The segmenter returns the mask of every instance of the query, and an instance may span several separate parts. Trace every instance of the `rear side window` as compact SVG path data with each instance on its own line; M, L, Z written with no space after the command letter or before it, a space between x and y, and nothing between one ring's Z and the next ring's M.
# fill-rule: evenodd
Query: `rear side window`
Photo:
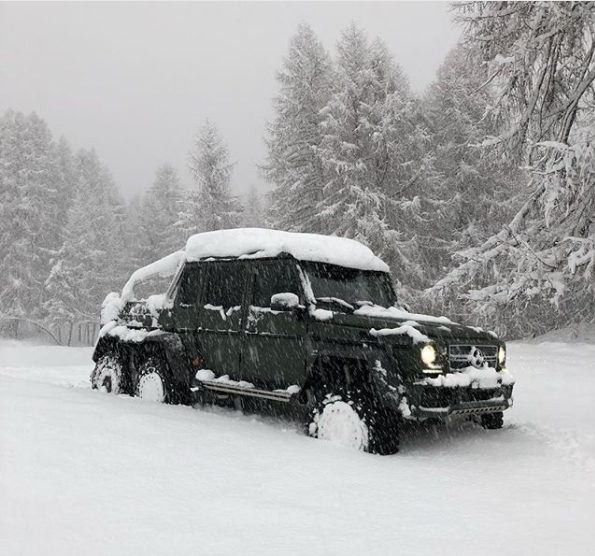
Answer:
M282 263L274 263L255 265L254 274L254 284L252 305L259 307L269 307L271 298L273 295L281 293L295 293L301 299L298 274L295 266L284 262Z
M238 264L231 263L227 264L212 264L209 269L208 276L208 280L203 301L203 305L221 306L225 309L241 305L247 274L245 264L241 263Z

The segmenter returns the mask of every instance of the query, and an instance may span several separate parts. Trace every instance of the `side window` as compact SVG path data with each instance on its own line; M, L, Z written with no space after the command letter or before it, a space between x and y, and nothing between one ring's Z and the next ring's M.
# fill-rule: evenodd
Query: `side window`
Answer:
M281 293L295 293L301 299L300 285L297 271L294 265L286 263L273 263L267 264L255 265L253 296L252 305L259 307L269 307L271 298L273 295Z
M177 296L177 301L180 306L191 306L195 304L200 294L200 290L203 272L201 267L187 265L180 279Z
M247 273L245 264L224 263L210 265L208 276L208 281L202 305L222 306L225 309L241 305L245 282Z

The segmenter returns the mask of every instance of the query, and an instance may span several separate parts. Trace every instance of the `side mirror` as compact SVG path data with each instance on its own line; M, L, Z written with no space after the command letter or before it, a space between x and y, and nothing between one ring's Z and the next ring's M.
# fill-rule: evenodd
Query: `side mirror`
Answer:
M271 310L280 311L292 311L296 309L299 305L299 299L296 294L285 292L287 293L279 293L272 296L270 302L270 306Z

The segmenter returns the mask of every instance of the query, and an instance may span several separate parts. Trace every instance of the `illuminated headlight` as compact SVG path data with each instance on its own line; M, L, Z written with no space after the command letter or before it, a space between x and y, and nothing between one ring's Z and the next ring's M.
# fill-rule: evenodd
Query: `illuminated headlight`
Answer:
M433 345L427 345L422 348L421 353L421 358L424 364L430 366L435 362L437 354L436 355L436 350Z
M498 361L500 365L503 365L505 363L506 357L506 351L504 346L500 346L498 352Z

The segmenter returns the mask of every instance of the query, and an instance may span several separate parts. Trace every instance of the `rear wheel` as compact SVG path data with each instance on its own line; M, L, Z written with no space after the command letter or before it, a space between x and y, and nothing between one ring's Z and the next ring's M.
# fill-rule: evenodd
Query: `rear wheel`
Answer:
M333 442L356 450L383 455L398 453L399 443L400 421L399 415L385 408L379 407L371 397L356 393L333 393L325 396L323 400L316 405L309 417L307 424L307 433L313 437Z
M162 363L156 359L150 359L142 364L139 370L139 375L135 395L148 401L163 403L169 402L168 385L166 374Z
M481 415L481 424L483 428L488 429L499 429L503 427L503 411L491 413Z
M98 360L95 368L91 376L91 380L92 388L113 394L119 394L123 392L123 366L119 358L115 355L111 353L103 356Z

